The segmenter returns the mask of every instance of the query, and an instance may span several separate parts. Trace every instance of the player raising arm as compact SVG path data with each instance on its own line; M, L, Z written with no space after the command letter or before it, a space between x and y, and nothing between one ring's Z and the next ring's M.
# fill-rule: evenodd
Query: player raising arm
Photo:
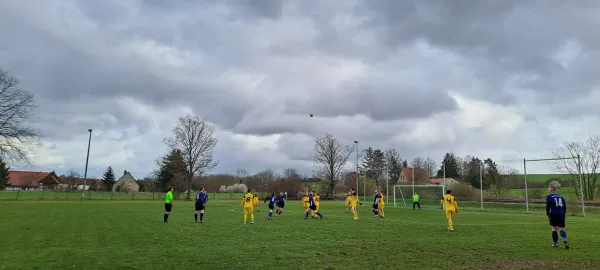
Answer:
M247 194L244 195L241 202L240 207L243 207L244 210L243 219L245 225L247 220L248 215L250 215L252 225L253 223L254 225L254 216L253 209L254 201L254 196L251 192L251 188L250 190L249 188Z
M553 247L558 247L558 234L559 232L563 241L565 248L569 250L569 246L567 240L567 234L565 230L566 202L563 196L557 193L557 189L561 186L557 181L552 181L549 185L549 194L546 199L546 211L548 219L552 228Z
M458 211L458 206L456 201L453 195L451 195L451 190L447 190L446 194L442 199L440 203L441 209L445 209L446 217L448 221L448 230L452 232L454 231L453 226L454 217L455 215Z

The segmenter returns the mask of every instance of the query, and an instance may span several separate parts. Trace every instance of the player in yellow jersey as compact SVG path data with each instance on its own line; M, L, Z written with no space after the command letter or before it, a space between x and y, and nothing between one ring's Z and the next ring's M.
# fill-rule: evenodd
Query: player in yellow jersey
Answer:
M356 192L353 192L350 198L350 204L352 212L354 216L354 220L358 220L357 204L358 205L359 204L359 200L358 196Z
M252 201L253 203L253 207L256 208L257 212L259 212L259 197L258 193L255 193Z
M458 211L458 206L456 201L453 195L451 195L451 190L447 190L446 194L442 199L440 203L441 209L445 209L446 217L448 221L448 230L452 232L453 230L454 232L453 225L454 217L455 215Z
M247 194L245 194L241 202L240 207L243 207L244 211L243 220L245 225L247 220L248 215L250 215L252 225L253 223L254 225L254 218L253 207L254 203L253 200L255 195L252 194L250 189L249 188Z
M346 213L350 212L349 211L350 206L351 208L350 204L351 192L349 192L346 196L345 204L346 206Z
M379 189L378 193L380 196L379 195L378 209L377 207L378 214L380 218L384 218L385 217L384 212L384 208L385 204L384 201L384 197Z
M301 202L303 206L304 211L306 212L308 210L309 206L309 199L308 192L305 192L304 196L302 197Z

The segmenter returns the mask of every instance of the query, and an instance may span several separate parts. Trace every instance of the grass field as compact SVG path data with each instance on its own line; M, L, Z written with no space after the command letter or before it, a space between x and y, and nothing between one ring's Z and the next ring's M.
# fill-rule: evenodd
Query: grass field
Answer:
M44 191L0 191L0 200L51 200L55 199L64 200L80 200L81 198L82 192L66 192ZM159 200L164 199L165 193L140 192L134 193L114 192L116 193L108 192L86 192L86 199L97 200ZM216 193L212 192L208 194L210 199L225 199L240 198L245 194L241 193ZM191 195L194 196L195 192Z
M290 201L283 216L266 221L263 203L254 225L243 225L238 201L209 201L204 224L193 223L193 206L191 202L176 202L168 225L162 222L163 203L156 201L36 201L21 201L2 201L0 229L0 269L241 269L476 269L600 269L600 240L597 236L597 229L600 225L600 210L590 209L587 217L567 217L568 229L572 249L568 250L551 248L549 226L542 214L523 214L522 205L485 204L487 212L474 211L480 204L463 203L455 221L456 233L447 232L443 214L436 204L426 205L420 210L386 207L386 221L374 219L367 206L360 208L361 219L353 221L351 215L344 213L343 202L323 202L321 208L325 218L321 220L304 220L300 204L296 201ZM534 208L533 213L541 213L541 207Z

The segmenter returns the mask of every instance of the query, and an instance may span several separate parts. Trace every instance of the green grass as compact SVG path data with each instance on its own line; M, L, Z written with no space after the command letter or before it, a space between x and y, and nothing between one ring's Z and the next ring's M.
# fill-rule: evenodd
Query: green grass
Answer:
M225 200L209 201L204 224L192 223L193 203L176 201L169 224L162 224L163 203L156 201L45 201L26 200L22 201L2 201L0 229L0 269L252 269L512 269L517 268L540 269L600 269L600 239L596 236L600 221L598 210L589 210L587 218L568 217L567 222L572 248L568 250L551 248L549 227L544 216L539 214L523 214L523 205L486 204L486 212L473 211L480 204L463 202L455 220L456 232L448 233L443 214L434 201L425 202L422 211L387 206L385 221L375 220L366 205L360 208L361 219L353 221L350 214L344 213L343 202L323 202L321 207L325 220L303 220L299 201L290 201L283 216L265 220L264 203L256 217L256 225L243 225L238 202Z
M532 183L535 182L546 182L551 179L565 179L564 175L562 174L527 174L527 181Z

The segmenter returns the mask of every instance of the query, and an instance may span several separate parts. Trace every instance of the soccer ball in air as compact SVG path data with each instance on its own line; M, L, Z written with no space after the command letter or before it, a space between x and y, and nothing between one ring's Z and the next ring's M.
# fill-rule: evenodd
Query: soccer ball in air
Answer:
M313 117L313 114L308 115L311 117Z

